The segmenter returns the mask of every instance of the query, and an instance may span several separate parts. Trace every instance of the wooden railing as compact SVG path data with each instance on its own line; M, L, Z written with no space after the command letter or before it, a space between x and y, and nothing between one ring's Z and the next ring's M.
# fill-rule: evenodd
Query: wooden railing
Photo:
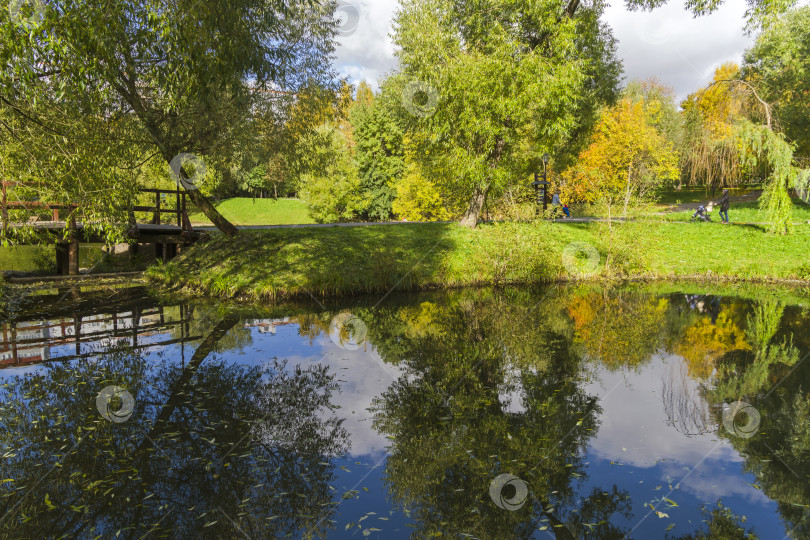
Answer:
M186 222L183 217L187 215L187 193L179 188L173 190L145 188L138 191L142 193L154 194L155 202L153 206L136 205L131 208L130 212L149 212L153 214L150 224L161 224L163 214L172 214L176 216L174 221L177 226L183 228ZM9 210L51 210L52 222L60 222L60 211L65 210L75 219L80 217L80 205L74 204L55 203L35 201L8 201L8 187L28 186L32 185L24 182L2 180L0 184L0 212L4 231L7 227L9 222ZM163 207L163 194L175 199L175 209Z
M183 217L187 211L187 193L179 189L174 190L146 189L138 190L142 193L151 193L155 195L155 206L133 206L132 211L153 212L152 224L160 224L162 221L162 214L176 214L176 225L182 228L184 225ZM176 204L176 209L162 208L162 195L175 196Z

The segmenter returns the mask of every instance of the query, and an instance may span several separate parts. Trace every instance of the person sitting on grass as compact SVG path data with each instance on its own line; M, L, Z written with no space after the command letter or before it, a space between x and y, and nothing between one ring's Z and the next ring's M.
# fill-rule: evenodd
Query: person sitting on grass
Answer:
M730 197L728 189L724 189L722 193L722 197L720 201L719 200L721 223L729 224L729 218L728 213L730 205Z

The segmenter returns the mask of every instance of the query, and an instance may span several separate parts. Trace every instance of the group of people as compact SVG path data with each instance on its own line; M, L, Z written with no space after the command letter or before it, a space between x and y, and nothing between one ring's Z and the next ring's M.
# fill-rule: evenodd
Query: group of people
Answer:
M729 217L728 213L730 206L730 195L728 189L724 189L720 201L716 204L719 206L720 210L721 223L728 224L729 222ZM713 201L710 201L706 207L699 205L692 217L694 219L698 218L704 221L711 221L709 213L710 214L715 204Z

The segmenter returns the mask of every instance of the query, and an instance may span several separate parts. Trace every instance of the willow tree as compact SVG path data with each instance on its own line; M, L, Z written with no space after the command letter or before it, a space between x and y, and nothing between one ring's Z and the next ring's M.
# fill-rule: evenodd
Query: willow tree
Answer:
M774 104L774 113L784 131L787 140L796 145L796 155L810 159L810 6L806 6L788 12L759 36L754 46L745 53L743 70L750 79L761 83L763 98Z
M126 141L169 164L180 154L213 155L230 153L240 142L233 129L251 114L256 88L292 89L308 81L331 81L331 62L337 25L330 21L335 8L334 2L315 0L215 0L203 2L188 0L129 0L101 3L84 0L67 0L54 5L31 2L23 3L22 11L0 9L0 102L27 124L67 139L76 135L50 120L47 111L64 112L82 119L104 122L102 141ZM234 235L237 231L195 187L182 182L193 202L224 232ZM85 182L90 178L73 177L72 182ZM90 144L93 138L76 141Z
M750 72L739 71L731 64L716 71L714 82L691 96L683 104L688 123L696 118L698 135L694 135L696 127L690 126L693 134L685 159L686 169L691 175L704 175L708 184L716 188L718 183L731 184L741 181L745 172L760 171L766 176L766 183L760 202L760 211L766 216L770 232L783 235L793 231L792 206L788 189L805 190L810 182L810 172L795 155L796 144L790 141L782 131L772 103L765 99L761 83L750 79Z
M719 187L736 185L742 182L745 174L738 146L736 142L736 122L749 110L749 97L741 86L721 83L739 76L739 66L733 63L726 63L716 69L712 82L706 87L690 95L682 102L683 118L686 133L682 164L685 180L691 185L702 184L713 192Z

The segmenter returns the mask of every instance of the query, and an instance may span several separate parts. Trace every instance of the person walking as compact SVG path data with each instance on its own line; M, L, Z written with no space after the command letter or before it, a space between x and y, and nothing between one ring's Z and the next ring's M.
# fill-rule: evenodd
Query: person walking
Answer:
M560 195L560 191L558 188L554 193L552 199L552 216L556 217L559 213L561 206Z
M728 224L729 222L729 218L728 213L730 205L730 197L728 189L723 189L722 196L719 202L720 210L721 223Z

